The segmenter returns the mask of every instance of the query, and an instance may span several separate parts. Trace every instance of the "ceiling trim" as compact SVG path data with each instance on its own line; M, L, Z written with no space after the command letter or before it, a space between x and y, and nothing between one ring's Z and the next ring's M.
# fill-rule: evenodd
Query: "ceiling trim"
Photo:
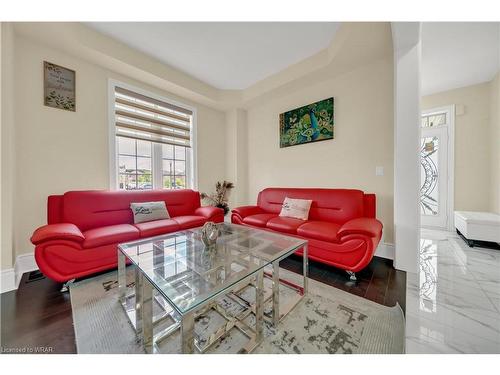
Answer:
M392 44L388 45L385 30L389 23L342 23L329 46L316 54L262 80L244 90L230 90L218 89L170 66L138 51L85 25L78 23L14 23L14 30L18 34L32 39L120 74L211 108L224 111L233 108L246 108L274 93L278 95L284 92L288 86L298 80L309 78L316 81L352 70L371 61L392 55Z

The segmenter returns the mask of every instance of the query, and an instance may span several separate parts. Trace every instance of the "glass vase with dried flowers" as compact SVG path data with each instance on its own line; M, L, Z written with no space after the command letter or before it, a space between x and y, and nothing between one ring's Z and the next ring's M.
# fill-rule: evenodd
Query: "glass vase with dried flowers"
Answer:
M224 216L229 212L228 197L229 191L234 188L234 183L223 180L222 182L218 181L216 185L215 193L209 194L205 193L201 193L201 198L213 206L221 208L224 210Z

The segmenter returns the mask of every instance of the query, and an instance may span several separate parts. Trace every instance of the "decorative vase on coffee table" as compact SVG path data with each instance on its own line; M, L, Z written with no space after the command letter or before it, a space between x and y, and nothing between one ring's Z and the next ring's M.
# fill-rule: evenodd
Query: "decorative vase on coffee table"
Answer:
M207 250L208 249L215 249L217 240L219 234L219 230L217 226L214 222L208 222L203 225L203 226L201 230L201 234L202 240Z

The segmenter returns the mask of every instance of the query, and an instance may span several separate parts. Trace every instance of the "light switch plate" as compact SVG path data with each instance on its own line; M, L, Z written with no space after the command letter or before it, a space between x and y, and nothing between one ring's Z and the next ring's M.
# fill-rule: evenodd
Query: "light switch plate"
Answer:
M376 176L383 176L384 174L384 168L381 166L376 166L376 168L375 172Z

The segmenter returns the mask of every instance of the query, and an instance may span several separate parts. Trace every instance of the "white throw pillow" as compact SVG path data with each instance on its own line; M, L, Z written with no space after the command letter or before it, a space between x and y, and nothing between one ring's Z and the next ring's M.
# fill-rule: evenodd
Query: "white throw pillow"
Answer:
M297 218L297 219L306 220L308 219L310 207L312 203L312 200L298 199L294 199L286 197L282 205L282 208L279 216Z
M130 205L134 218L134 223L139 223L152 221L157 220L171 218L167 210L166 205L164 201L159 201L157 202L151 202L131 203Z

